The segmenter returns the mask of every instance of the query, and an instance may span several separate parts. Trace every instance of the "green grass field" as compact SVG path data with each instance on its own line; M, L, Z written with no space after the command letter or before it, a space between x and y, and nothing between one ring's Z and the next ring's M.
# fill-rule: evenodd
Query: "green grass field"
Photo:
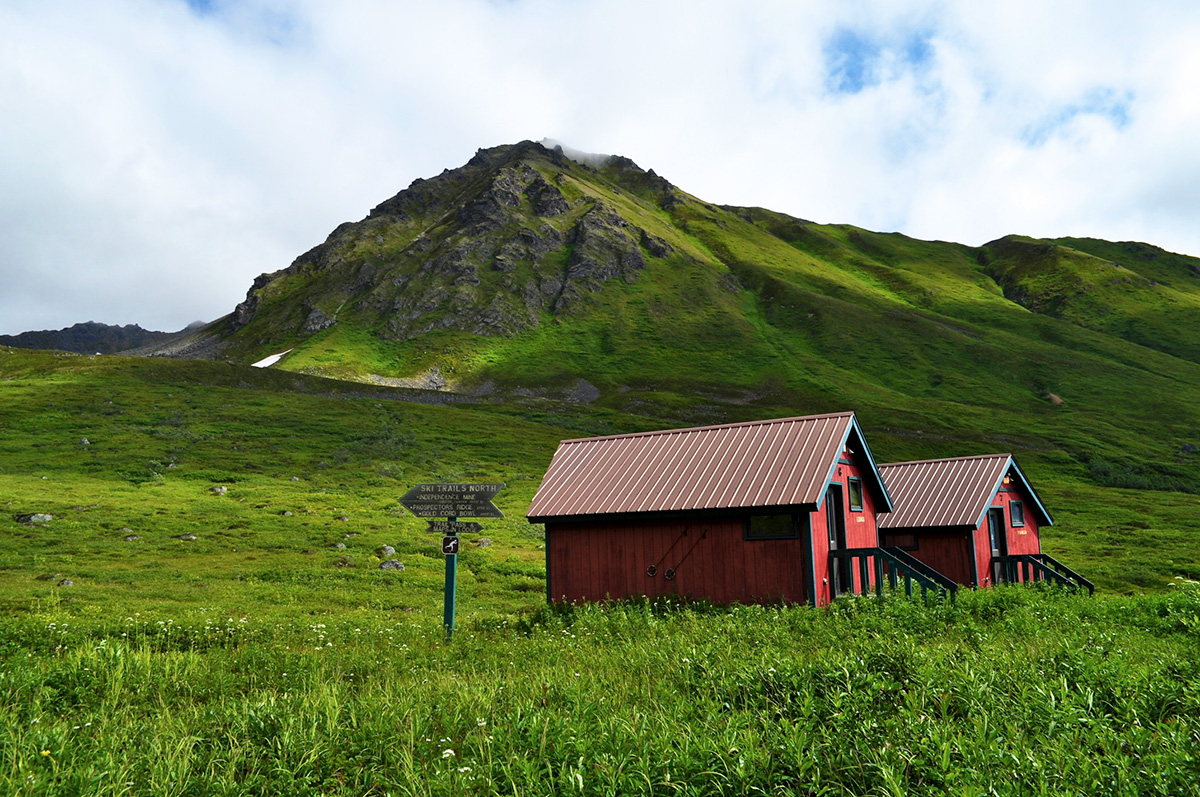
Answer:
M307 794L870 795L1035 794L1071 795L1194 794L1200 773L1200 591L1190 582L1162 596L1094 599L1020 587L965 594L953 605L925 608L902 599L843 599L830 609L742 607L726 609L628 604L538 612L520 619L473 621L446 643L434 618L387 610L342 611L282 618L269 600L233 615L203 607L149 616L80 617L59 604L0 622L0 786L7 794Z
M396 399L401 392L223 364L2 350L0 359L0 691L0 791L15 794L1185 794L1200 776L1195 752L1200 741L1200 595L1177 575L1195 574L1191 493L1101 488L1077 471L1057 472L1058 452L1033 452L1026 465L1059 520L1044 544L1100 583L1095 600L1022 588L964 595L951 607L921 607L895 599L843 601L830 610L622 605L546 612L541 530L521 518L559 438L651 427L662 419L541 400L438 407ZM484 522L490 547L465 546L458 570L458 634L447 644L441 629L444 559L423 524L397 504L409 484L439 480L502 481L504 520ZM876 455L899 459L938 445L896 426L877 434L866 424ZM18 514L53 514L49 523L18 523ZM378 569L385 557L403 561L403 572Z

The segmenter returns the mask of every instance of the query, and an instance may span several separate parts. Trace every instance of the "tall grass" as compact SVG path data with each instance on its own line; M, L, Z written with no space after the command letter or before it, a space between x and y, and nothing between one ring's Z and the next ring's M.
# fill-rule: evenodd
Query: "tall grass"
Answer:
M1033 589L1006 588L964 594L951 606L925 607L899 599L844 599L831 609L688 606L640 603L546 609L532 616L467 624L449 644L433 620L384 613L351 621L216 617L200 612L165 621L133 617L84 621L54 612L0 621L0 791L15 794L847 794L1189 794L1200 778L1200 588L1185 582L1164 596L1093 599Z

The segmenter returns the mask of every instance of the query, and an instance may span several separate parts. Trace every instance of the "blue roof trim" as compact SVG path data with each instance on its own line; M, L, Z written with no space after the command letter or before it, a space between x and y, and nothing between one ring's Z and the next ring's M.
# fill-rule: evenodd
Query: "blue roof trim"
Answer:
M979 527L984 521L987 511L991 508L996 496L1003 485L1003 480L1012 470L1037 509L1038 521L1042 525L1052 526L1054 523L1052 518L1013 456L1009 455L1006 465L986 502L982 511L974 526Z
M881 499L885 509L875 505L875 512L891 512L894 508L893 500L887 490L874 458L858 423L856 414L852 413L846 432L842 439L837 456L832 463L823 489L817 503L817 510L821 509L828 488L833 482L834 476L841 454L845 449L851 433L855 434L858 442L869 464L875 486L876 500Z

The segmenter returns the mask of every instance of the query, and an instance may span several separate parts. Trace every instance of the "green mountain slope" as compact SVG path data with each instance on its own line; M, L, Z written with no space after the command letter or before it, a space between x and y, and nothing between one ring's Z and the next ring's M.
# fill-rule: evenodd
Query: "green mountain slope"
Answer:
M1200 307L1200 261L1139 244L1114 244L1093 240L1062 239L1053 243L1012 236L987 244L982 257L986 271L1002 287L1007 298L1035 312L1045 314L1195 362L1200 360L1200 340L1196 336L1196 320Z
M260 277L233 314L174 344L168 351L215 356L243 365L288 350L274 369L383 385L432 388L452 398L527 418L602 418L613 430L712 422L847 409L858 411L882 459L1013 451L1043 481L1132 490L1127 494L1087 491L1088 502L1058 503L1094 528L1138 523L1165 491L1188 503L1200 489L1200 287L1200 261L1140 244L1007 237L978 248L801 220L767 210L710 205L621 157L579 162L556 150L525 142L481 151L466 166L414 184L375 208L364 221L340 225L327 240L281 271ZM1125 543L1133 548L1148 536L1131 525Z
M290 349L277 369L384 384L433 387L498 401L530 396L578 402L675 423L722 421L772 414L854 408L877 426L944 439L930 455L1027 448L1064 451L1062 466L1108 484L1200 490L1193 449L1200 399L1199 261L1137 244L1004 238L979 248L813 223L758 208L717 207L689 195L624 158L612 157L596 167L570 159L559 150L528 142L480 151L466 166L415 184L377 207L361 222L345 224L283 271L260 277L235 313L205 329L209 347L245 364Z

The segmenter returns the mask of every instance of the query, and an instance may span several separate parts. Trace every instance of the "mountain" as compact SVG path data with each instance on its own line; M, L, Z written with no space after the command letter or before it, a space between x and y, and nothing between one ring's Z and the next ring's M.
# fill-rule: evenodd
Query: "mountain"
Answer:
M473 401L564 402L673 424L716 422L777 414L857 409L880 439L917 438L929 456L997 450L1040 451L1067 471L1109 485L1200 490L1200 261L1143 244L1011 236L976 247L806 221L764 209L712 205L623 157L570 157L561 148L526 142L481 150L465 166L413 184L373 209L363 221L344 224L282 271L259 276L233 314L142 353L215 358L246 364L286 351L276 369L388 385L439 389Z
M137 325L111 325L89 321L58 330L30 331L10 336L0 334L0 345L34 349L51 349L74 352L111 354L163 342L180 333L170 333L146 330Z
M0 349L7 406L20 407L64 463L103 455L88 468L146 476L205 440L213 446L202 477L225 482L240 446L267 457L243 467L281 473L275 454L289 445L317 471L337 470L342 487L363 479L389 491L393 479L506 481L531 495L558 438L854 409L880 462L998 452L1013 452L1056 517L1047 548L1102 582L1125 589L1160 588L1167 578L1200 574L1193 521L1200 489L1200 260L1139 243L1009 236L977 247L802 220L769 210L709 204L623 157L588 156L525 142L480 151L465 166L413 184L278 271L260 276L231 315L130 353L161 355L159 359L51 357ZM243 416L257 443L232 447L219 430ZM362 402L354 428L321 397ZM144 441L142 453L91 443L128 436ZM26 450L29 433L10 431L9 457ZM312 442L319 431L344 442L334 451ZM110 416L117 392L136 413ZM495 431L511 421L526 429L511 440ZM67 412L56 409L69 382L76 396ZM397 411L396 400L446 406ZM279 354L270 368L248 367Z

